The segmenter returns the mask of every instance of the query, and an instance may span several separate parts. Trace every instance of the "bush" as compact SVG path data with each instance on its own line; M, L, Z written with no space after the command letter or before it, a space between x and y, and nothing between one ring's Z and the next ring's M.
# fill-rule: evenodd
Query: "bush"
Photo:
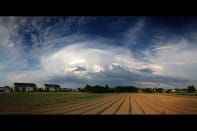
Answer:
M197 91L196 90L194 86L192 85L187 87L187 92L190 93Z
M143 91L147 93L152 93L152 90L149 88L147 88Z
M161 93L163 93L163 88L158 88L157 87L156 92Z

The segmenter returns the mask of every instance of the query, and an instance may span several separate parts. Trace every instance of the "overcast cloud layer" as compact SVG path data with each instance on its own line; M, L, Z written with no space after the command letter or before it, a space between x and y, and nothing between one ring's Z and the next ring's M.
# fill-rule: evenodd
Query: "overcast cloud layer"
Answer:
M72 88L83 87L87 84L98 84L103 85L107 84L111 86L124 85L134 85L140 87L154 87L159 84L164 88L184 88L189 84L197 85L197 19L194 17L0 17L0 86L10 85L14 82L34 82L39 85L46 83L55 83L59 84L63 87L68 87Z

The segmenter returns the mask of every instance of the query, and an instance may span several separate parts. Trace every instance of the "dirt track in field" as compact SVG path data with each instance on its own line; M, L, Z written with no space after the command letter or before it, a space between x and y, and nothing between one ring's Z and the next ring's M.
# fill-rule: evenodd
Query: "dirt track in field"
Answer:
M197 97L195 96L189 97L191 96L170 96L159 94L150 94L130 93L125 93L121 94L114 94L97 99L83 102L64 105L58 106L53 106L46 108L40 109L33 112L31 113L36 114L69 114L74 115L72 114L81 115L114 115L121 115L142 114L197 114Z

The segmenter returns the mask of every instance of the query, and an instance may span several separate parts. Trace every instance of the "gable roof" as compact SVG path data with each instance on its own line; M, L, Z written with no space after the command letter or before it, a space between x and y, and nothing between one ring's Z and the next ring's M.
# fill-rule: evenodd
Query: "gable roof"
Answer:
M10 89L10 87L8 86L3 86L5 87L0 87L1 92L3 90Z
M30 87L28 86L32 87L36 87L36 84L34 83L14 83L14 86L27 86Z
M44 84L46 88L47 87L51 87L60 88L60 85L54 84Z

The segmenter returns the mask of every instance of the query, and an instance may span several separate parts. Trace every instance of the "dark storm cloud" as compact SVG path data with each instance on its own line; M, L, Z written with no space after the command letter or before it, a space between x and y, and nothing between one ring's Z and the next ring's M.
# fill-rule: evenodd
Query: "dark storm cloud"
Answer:
M153 70L148 68L146 68L138 70L141 72L150 73L152 74L154 71Z
M86 69L84 67L76 66L74 70L72 71L86 71Z

